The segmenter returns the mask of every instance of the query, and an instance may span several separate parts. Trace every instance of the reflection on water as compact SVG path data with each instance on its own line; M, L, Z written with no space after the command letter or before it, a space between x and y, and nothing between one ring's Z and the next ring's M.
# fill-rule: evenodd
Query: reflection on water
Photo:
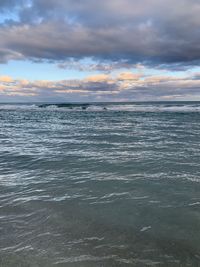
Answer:
M200 169L199 165L200 153L200 113L199 104L187 103L182 104L142 103L143 104L105 105L87 105L84 109L78 105L68 107L62 106L4 105L0 105L0 248L0 267L75 266L87 267L94 266L134 266L138 267L149 266L200 266Z

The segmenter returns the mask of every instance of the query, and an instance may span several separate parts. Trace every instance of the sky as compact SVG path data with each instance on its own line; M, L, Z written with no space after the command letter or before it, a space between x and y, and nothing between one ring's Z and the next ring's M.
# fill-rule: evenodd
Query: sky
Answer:
M125 101L200 101L200 0L103 0L99 1L91 0L0 0L0 102L82 102Z

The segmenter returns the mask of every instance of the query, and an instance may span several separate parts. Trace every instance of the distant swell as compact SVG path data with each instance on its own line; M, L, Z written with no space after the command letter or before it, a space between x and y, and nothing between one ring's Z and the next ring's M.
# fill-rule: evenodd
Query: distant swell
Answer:
M92 105L90 104L85 103L81 104L77 104L65 103L60 103L56 104L44 104L38 105L38 107L43 108L55 107L60 108L67 108L71 109L79 107L83 109L84 110L88 108L88 107Z
M200 112L200 103L184 103L186 102L180 103L174 102L168 103L164 103L158 102L153 103L147 102L149 103L94 103L96 104L90 103L68 103L48 104L44 104L38 105L39 108L54 109L61 109L77 111L87 110L88 111L121 111L142 112Z
M0 104L0 110L16 110L20 109L29 110L42 110L57 111L55 110L62 111L84 111L91 112L89 111L95 112L106 111L137 112L176 112L181 113L196 112L200 112L200 102L142 102L140 103L48 103L36 104L38 103L32 104Z

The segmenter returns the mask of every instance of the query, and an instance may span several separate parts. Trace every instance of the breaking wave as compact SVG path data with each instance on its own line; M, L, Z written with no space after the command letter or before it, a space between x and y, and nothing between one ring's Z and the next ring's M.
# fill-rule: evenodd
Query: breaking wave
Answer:
M182 113L191 112L200 112L200 102L142 102L138 103L48 103L36 104L38 103L32 104L0 104L0 110L15 110L19 109L32 110L38 110L36 109L42 110L42 109L46 110L75 111L96 111L94 112L103 111L119 111L142 112L178 112Z

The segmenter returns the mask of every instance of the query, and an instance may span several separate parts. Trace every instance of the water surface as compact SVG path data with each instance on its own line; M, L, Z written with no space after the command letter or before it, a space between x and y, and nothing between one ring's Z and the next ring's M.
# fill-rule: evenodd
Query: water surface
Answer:
M200 266L200 143L200 103L172 103L131 103L47 105L0 104L0 267L7 267L48 267L133 266L139 267L152 266L193 266Z

